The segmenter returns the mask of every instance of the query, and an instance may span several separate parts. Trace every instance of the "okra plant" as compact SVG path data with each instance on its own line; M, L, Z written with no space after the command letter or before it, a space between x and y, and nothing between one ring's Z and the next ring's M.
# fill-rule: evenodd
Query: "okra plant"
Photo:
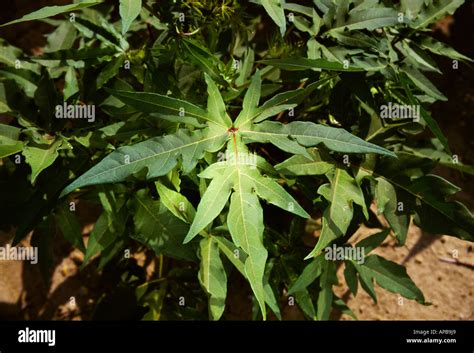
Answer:
M430 25L463 5L463 0L417 0L322 0L291 2L283 0L236 1L232 0L129 0L112 1L82 0L69 5L45 7L2 26L28 21L42 21L52 28L39 55L31 55L1 40L0 103L3 118L0 127L2 230L15 229L15 245L33 231L31 242L40 248L40 265L46 276L50 271L52 243L57 232L84 254L83 266L126 268L119 285L132 288L143 319L209 318L215 320L226 318L226 303L229 292L245 293L231 281L236 271L248 282L252 295L253 319L282 318L281 307L296 304L308 319L328 320L333 308L356 317L332 289L338 282L337 269L343 265L346 285L355 296L359 285L376 301L375 285L425 305L425 298L402 266L371 252L392 236L400 246L405 244L411 221L428 234L443 234L474 241L474 219L467 207L452 198L461 189L432 172L438 164L472 176L474 169L455 154L429 109L431 104L447 98L428 78L441 73L433 56L446 56L452 60L452 71L442 74L461 75L473 61L431 36ZM152 251L159 268L151 280L129 275L130 253ZM75 206L100 204L94 227L85 245ZM370 236L356 242L353 235L362 227L371 228Z

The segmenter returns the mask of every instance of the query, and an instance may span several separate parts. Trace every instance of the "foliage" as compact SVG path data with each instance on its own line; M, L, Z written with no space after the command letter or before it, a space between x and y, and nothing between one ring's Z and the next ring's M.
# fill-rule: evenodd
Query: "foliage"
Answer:
M136 291L137 302L147 309L144 319L203 318L202 294L208 295L208 317L217 321L225 313L227 293L237 290L228 279L235 268L248 282L254 297L254 318L267 318L269 309L279 319L284 298L291 295L308 319L328 320L332 307L354 315L333 292L338 266L345 265L344 278L355 296L359 285L375 299L374 282L385 289L425 304L425 298L402 266L371 253L389 236L404 245L411 220L427 232L451 235L473 242L474 219L467 207L451 198L461 189L431 172L438 164L474 175L474 168L452 158L449 142L428 110L430 103L447 99L427 77L440 71L431 55L441 55L468 63L472 60L429 36L429 25L446 14L452 14L464 1L401 1L319 0L291 3L282 0L239 2L233 0L171 1L122 0L118 2L82 1L71 5L46 7L5 25L38 19L54 27L41 55L30 56L2 40L0 79L0 108L9 118L0 127L2 229L16 228L15 244L33 230L35 239L58 228L66 239L85 254L84 265L104 267L124 263L124 252L145 247L170 266L161 267L155 281L127 281ZM74 204L100 203L102 209L85 248ZM420 118L381 119L380 110L389 103L420 108ZM96 115L87 119L57 119L58 105L94 107ZM324 253L333 246L365 250L364 262L345 257L332 262ZM312 249L303 240L308 228L320 219L320 236ZM382 230L354 245L352 237L361 225ZM43 263L48 264L49 237L43 245ZM434 136L430 139L419 138L426 129ZM186 305L177 304L180 297L186 298ZM382 216L390 228L384 229Z

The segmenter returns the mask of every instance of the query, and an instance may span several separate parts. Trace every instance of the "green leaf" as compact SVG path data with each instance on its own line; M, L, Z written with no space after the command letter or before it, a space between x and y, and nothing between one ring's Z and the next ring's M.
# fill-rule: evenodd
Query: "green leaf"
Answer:
M220 256L219 248L217 243L211 235L210 237L206 237L200 241L200 250L201 260L199 273L198 277L201 284L209 295L209 315L212 320L219 320L225 309L225 301L227 293L227 277Z
M451 196L460 191L460 188L438 176L434 175L427 175L415 180L409 187L410 192L416 196L414 208L416 215L413 222L429 233L452 235L470 241L474 241L474 218L472 214L466 206L457 201L448 201Z
M331 32L331 36L337 40L341 44L351 47L361 48L376 49L378 44L377 39L368 35L361 31L345 32L336 32Z
M132 22L137 18L140 13L142 5L142 0L120 0L119 12L122 20L122 35L124 35L128 30Z
M0 154L0 158L2 158L12 155L21 151L24 147L24 142L20 141L18 141L12 144L6 144L0 143ZM2 138L0 136L0 141L1 143Z
M4 39L0 39L0 62L5 64L8 66L15 67L16 61L20 59L20 58L23 54L22 50L7 43Z
M290 295L300 291L304 290L311 284L321 275L323 267L324 256L321 254L315 258L306 266L301 274L293 285L289 288L288 293Z
M263 245L263 211L259 203L257 195L252 191L255 187L251 178L244 176L242 171L250 170L249 166L237 164L217 163L203 173L205 177L214 177L207 189L198 207L195 219L185 240L188 241L219 214L223 208L231 192L231 188L235 189L230 200L230 206L227 218L227 224L235 245L242 248L248 256L245 261L244 270L251 287L260 306L263 317L266 318L265 295L263 280L266 260L268 255L267 251Z
M257 110L252 118L253 118L273 107L281 105L290 105L299 104L315 90L318 88L334 79L334 74L330 74L329 77L321 79L308 85L307 87L280 93L277 94L268 100L260 107Z
M109 218L109 229L111 232L119 234L123 233L125 223L123 218L119 217L118 210L120 210L124 203L124 199L117 199L111 187L109 186L107 187L101 186L98 193L99 199L103 207L104 211L108 214Z
M97 268L98 271L100 271L120 253L125 247L127 243L127 239L122 235L106 248L102 250L101 254Z
M182 38L183 48L188 55L187 56L190 61L200 67L215 81L220 84L224 86L228 86L228 84L222 77L219 70L219 66L224 66L224 64L219 60L211 53L207 47L203 46L197 41L190 38Z
M41 122L49 129L51 129L56 109L56 106L60 103L59 99L60 99L53 80L50 77L47 70L44 69L42 73L41 77L34 95L34 100L39 109L39 114L41 118Z
M76 31L74 27L70 21L63 21L55 30L55 31L48 35L47 39L48 43L45 48L45 52L54 52L60 50L66 49L70 49L74 43L76 36Z
M64 97L64 101L65 101L75 94L79 92L79 84L76 75L75 69L72 67L68 67L65 77L65 84L63 92Z
M400 244L404 244L407 236L410 220L410 216L407 210L407 206L403 207L403 203L398 196L395 187L384 178L377 178L377 185L375 191L375 197L377 201L378 213L383 213L384 216L393 230ZM399 202L402 202L401 206L403 210L399 212Z
M435 1L425 2L425 6L421 10L413 24L412 27L416 29L420 29L425 27L439 19L448 14L453 14L455 10L463 4L464 0L446 0L442 1Z
M51 269L54 263L54 256L53 249L51 246L54 240L54 234L55 230L53 225L52 218L47 218L36 225L36 226L30 241L32 247L36 247L38 250L38 266L43 279L44 283L50 283L52 274Z
M253 170L241 170L241 176L252 181L258 196L264 199L268 202L282 209L304 218L310 218L310 216L287 191L274 180L270 177L265 177Z
M47 6L40 9L22 17L22 18L6 23L0 26L1 27L17 23L29 21L42 19L73 11L92 6L102 3L102 0L85 0L79 3L60 6Z
M11 67L5 67L0 70L0 73L4 78L14 80L18 85L23 90L28 97L33 97L37 89L37 84L40 78L36 74L29 70L22 69L18 69ZM15 110L15 107L10 107Z
M254 189L258 196L283 209L305 218L309 218L309 216L293 197L286 192L281 186L269 177L264 177L252 166L241 164L238 159L232 161L214 163L198 176L205 178L213 178L202 198L198 206L196 215L185 241L189 241L217 217L224 207L230 195L232 188L238 192L239 188L245 185L247 190ZM234 243L239 247L240 243L234 239Z
M186 197L175 191L168 188L158 181L155 184L158 193L160 197L160 200L165 207L178 218L187 223L192 223L196 212L193 205L190 203Z
M286 1L283 5L285 10L290 10L288 11L300 13L309 17L312 17L313 15L313 9L312 7L304 6L298 4L290 3L286 3Z
M61 139L59 139L49 145L31 144L25 147L22 152L25 157L26 162L30 165L32 170L31 179L31 183L34 184L39 174L45 169L52 165L58 156L58 152L63 142Z
M234 125L239 128L246 126L252 119L256 114L261 93L261 79L259 71L257 70L245 95L243 102L243 107L236 120Z
M204 120L218 125L227 132L228 125L227 127L224 123L216 122L215 118L209 116L208 112L197 106L191 103L174 98L154 93L121 91L105 89L110 93L125 103L142 112L149 113L155 113L163 115L173 115L178 118L183 116L196 118L200 120Z
M276 115L280 113L296 107L298 105L294 104L283 104L285 105L274 106L266 109L259 113L253 122L257 123L267 119L268 118Z
M16 127L1 123L0 124L0 136L1 140L0 141L3 143L13 143L18 141L21 131L21 129Z
M83 252L87 251L86 250L84 244L80 225L73 211L70 211L67 203L65 203L59 207L56 216L56 221L65 239L69 241L71 245L77 248Z
M371 235L366 238L365 238L356 244L356 247L360 247L364 248L364 254L368 254L369 253L373 250L380 246L387 237L389 233L389 228L378 233Z
M400 294L408 299L413 299L422 304L425 304L425 299L422 293L408 275L405 268L393 262L387 260L377 255L372 255L365 258L365 262L360 265L353 261L351 261L361 276L369 280L371 282L374 278L378 285L391 292Z
M419 70L407 66L403 66L399 69L406 73L413 83L423 91L432 97L442 101L446 101L447 99Z
M279 172L286 175L323 175L329 172L334 168L334 164L327 161L323 159L316 149L311 149L307 152L310 154L310 158L302 155L297 155L293 156L286 160L276 165L275 164L275 169Z
M43 55L34 57L34 60L44 61L47 60L59 60L63 61L70 60L78 61L83 60L100 58L103 59L104 57L116 55L117 51L115 48L108 47L104 48L94 48L86 47L79 49L68 49L60 50L52 52L44 53Z
M249 255L245 262L245 272L248 280L258 302L264 319L266 318L265 295L263 284L264 271L268 253L263 244L263 232L264 228L263 219L263 211L255 194L250 191L250 185L239 183L235 192L232 194L227 222L233 240L236 245L241 247Z
M310 319L315 320L317 319L316 311L312 300L308 290L304 289L306 290L302 290L295 293L295 298L297 303L299 307Z
M407 151L418 157L425 158L429 159L438 163L443 166L461 171L469 174L474 175L474 166L464 164L459 161L455 161L452 155L449 154L438 148L421 147L413 148L409 146L402 147Z
M92 257L109 246L114 240L118 235L110 231L111 224L111 220L107 212L102 212L95 224L88 241L85 255L82 267L86 266L89 262Z
M423 50L419 46L412 42L408 40L404 40L395 44L395 47L402 52L405 58L405 61L409 63L418 69L425 70L433 71L441 74L441 72L431 57Z
M334 32L339 32L366 29L370 31L383 27L399 25L398 17L398 13L395 9L389 8L378 8L358 9L357 7L350 11L347 21L344 20L339 23L336 23L325 33L330 34Z
M417 225L428 232L455 236L467 240L474 240L474 217L466 206L457 201L449 201L460 189L456 186L440 177L429 174L412 180L402 174L403 171L407 171L413 168L421 167L422 160L400 152L398 157L403 159L403 161L397 159L389 161L385 160L377 166L377 168L373 173L374 176L383 178L396 188L398 197L404 212L416 214L414 220Z
M320 290L317 302L317 316L318 320L329 320L329 316L331 312L333 300L333 296L332 285L337 284L336 270L336 266L335 262L331 261L323 261L323 268L321 276L320 283L321 290Z
M247 102L245 106L249 108L246 112L241 111L234 125L244 129L248 128L248 123L252 121L259 122L286 109L292 108L303 101L309 94L322 85L330 81L333 77L331 76L312 83L305 88L301 88L277 94L268 100L260 107L256 107L258 103L255 94L260 95L260 74L256 73L252 79L251 85L246 94L248 97Z
M354 295L355 296L357 295L358 287L358 279L356 270L353 264L349 261L345 261L344 277L349 289Z
M292 57L294 58L278 59L274 59L260 60L259 62L267 65L276 67L284 70L295 71L299 71L312 69L319 70L340 71L349 72L366 71L362 68L353 66L354 65L349 65L345 67L342 63L331 61L324 59L310 59L299 57Z
M214 178L209 185L198 206L194 220L184 241L185 243L189 241L202 230L218 216L224 207L231 193L232 183L235 171L227 168L224 173Z
M303 146L308 147L317 145L321 143L330 149L338 152L355 153L373 153L391 156L395 156L394 153L374 144L365 141L341 128L335 128L317 124L310 122L297 121L286 124L275 122L264 121L262 123L253 125L251 130L246 130L240 131L244 137L252 142L271 143L277 147L287 152L309 156Z
M293 20L293 22L296 28L301 31L309 33L312 36L316 36L318 33L319 28L317 27L313 27L310 22L303 17L299 16L295 16Z
M179 130L174 134L153 138L131 146L120 147L105 158L65 188L61 194L63 196L78 188L91 185L123 181L129 176L147 168L146 178L150 179L165 175L177 165L179 157L182 157L183 170L186 174L191 171L206 150L216 150L223 144L227 137L227 133L217 132L206 129L191 132L187 130Z
M416 17L419 13L424 5L425 0L401 0L400 3L400 11L405 14L405 16L412 20L416 18Z
M377 303L377 298L376 293L374 287L373 279L371 275L371 274L366 271L358 271L357 266L356 269L357 270L359 274L359 278L361 286L364 290L364 291L370 295L375 303Z
M223 237L217 236L213 236L214 240L216 240L221 251L244 277L247 278L245 271L245 263L248 257L248 255L241 249L237 247L230 241ZM268 278L269 267L271 263L269 261L269 266L266 267L265 272L263 283L264 287L265 295L265 301L277 317L277 318L281 320L281 314L278 305L278 303L273 292L273 290L268 282Z
M232 242L225 238L221 236L213 236L214 239L218 244L220 250L230 261L241 274L246 277L244 265L248 255L239 248L235 246Z
M100 16L96 19L95 23L81 17L76 17L74 22L72 22L75 27L87 38L96 39L102 42L113 49L119 52L123 52L128 50L129 46L128 42L124 39L122 35L117 31L113 25L108 22L105 18Z
M215 122L217 124L221 126L230 127L232 126L232 122L230 118L226 112L225 104L219 91L216 85L212 79L209 75L205 74L205 80L207 84L208 102L207 106L208 114L209 121Z
M402 84L406 94L407 94L409 104L413 106L419 105L420 109L420 113L423 119L426 123L432 132L440 142L443 146L447 152L451 154L451 152L448 141L436 121L431 116L423 107L417 99L413 95L407 84L406 79L402 78Z
M306 258L314 257L319 254L322 249L328 245L334 240L344 235L353 217L353 204L355 203L359 205L363 208L366 218L368 218L368 213L363 194L359 186L353 177L348 174L344 169L336 168L334 172L329 174L330 184L325 184L319 187L318 191L330 204L323 214L321 235L316 246Z
M198 233L218 216L224 207L230 195L230 205L227 217L227 225L235 245L242 248L248 256L245 261L244 271L259 304L264 318L266 317L265 301L266 301L263 279L266 261L268 254L263 244L263 211L258 200L257 195L266 199L270 202L294 213L309 216L277 183L269 178L261 176L254 166L240 162L239 157L234 160L214 163L198 176L202 178L213 178L204 194L198 207L194 221L184 242L190 241ZM235 140L228 147L228 155L240 154L248 152L242 143Z
M20 135L21 129L11 126L4 124L0 124L0 158L3 158L21 151L24 145L24 142L18 140Z
M240 67L239 65L239 74L235 81L235 84L239 87L245 84L245 83L247 79L251 74L255 58L255 54L254 50L250 47L247 47L245 54L244 60L243 61L243 65Z
M446 56L452 59L466 61L470 62L474 62L472 59L456 51L456 50L444 43L436 40L430 37L425 37L420 40L419 44L422 48L430 51L435 54L439 55Z
M268 305L277 318L278 318L281 322L282 318L278 302L272 287L269 282L272 271L275 263L274 259L271 259L267 264L265 270L263 282L264 286L265 296L265 301Z
M275 23L280 29L280 33L283 38L286 31L286 21L285 14L283 8L284 1L280 0L261 0L261 4L265 9L267 13L272 19Z
M91 258L102 251L104 255L100 260L99 267L105 266L112 258L115 252L121 249L117 246L123 244L123 235L128 216L128 209L124 207L125 199L117 199L111 188L103 188L99 194L100 200L104 208L104 210L95 224L88 241L84 261L81 268L84 268L89 262Z
M133 218L135 226L136 234L131 235L133 238L148 246L158 255L164 254L173 258L185 260L196 260L195 250L192 245L183 245L183 240L186 233L189 228L185 223L175 217L158 201L153 200L144 190L140 190L133 201L134 214Z
M346 304L343 300L335 296L332 304L333 308L341 312L341 313L349 316L355 320L357 320L357 318L355 314L353 312Z
M99 89L104 85L111 79L116 76L119 72L125 60L125 56L119 56L118 58L114 58L111 62L107 63L103 69L100 73L97 78L96 84L96 88Z

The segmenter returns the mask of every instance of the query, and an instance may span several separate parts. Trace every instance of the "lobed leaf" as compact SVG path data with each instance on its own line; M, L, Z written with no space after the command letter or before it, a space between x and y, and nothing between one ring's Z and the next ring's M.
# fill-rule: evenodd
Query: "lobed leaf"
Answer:
M321 235L315 247L306 258L315 257L320 251L334 240L344 235L353 217L353 204L355 203L359 205L363 208L364 214L368 219L368 211L362 191L353 177L348 174L345 170L336 167L334 172L328 175L331 184L325 184L319 187L318 191L330 204L323 214Z
M271 143L287 152L309 156L303 147L315 146L321 143L330 149L338 152L355 153L373 153L391 156L395 156L394 153L374 144L365 141L340 128L335 128L308 122L297 121L286 124L275 122L264 121L262 123L253 125L252 129L240 131L244 138L252 142Z
M199 160L204 154L206 150L216 150L223 144L227 137L227 133L212 131L208 129L192 131L182 129L173 134L153 138L131 146L120 147L105 158L65 188L61 194L63 196L78 188L91 185L124 181L128 177L147 168L146 178L151 179L166 174L176 166L180 157L182 158L183 170L186 173L191 171Z
M365 258L364 264L357 264L355 261L351 261L359 273L361 277L364 277L366 283L375 279L378 285L387 290L394 293L398 293L403 296L409 299L413 299L423 304L425 303L425 299L422 293L408 275L405 268L393 262L387 260L377 255L372 255Z

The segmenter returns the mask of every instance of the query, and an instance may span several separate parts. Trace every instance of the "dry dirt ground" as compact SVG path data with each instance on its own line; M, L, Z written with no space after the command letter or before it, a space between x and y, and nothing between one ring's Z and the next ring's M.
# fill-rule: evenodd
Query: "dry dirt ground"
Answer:
M335 291L349 306L360 320L474 320L474 259L473 244L453 237L424 234L417 226L411 226L406 245L401 247L396 247L394 239L389 238L374 253L405 266L409 275L422 291L426 299L431 305L421 305L414 301L403 299L397 294L391 293L376 286L378 304L374 303L371 297L363 291L359 291L355 298L348 290L343 278L342 268L337 272L341 285L335 287ZM361 239L371 233L361 232ZM343 315L342 319L349 319Z
M429 305L423 306L413 301L407 300L376 286L378 301L377 305L360 287L356 298L349 292L344 280L342 267L338 270L339 285L334 287L335 293L344 300L360 320L474 320L474 253L473 244L453 237L423 234L419 228L411 225L406 245L401 247L396 246L394 239L389 238L373 252L393 261L405 265L410 276L423 292ZM79 271L78 267L83 257L79 251L70 249L67 244L55 247L56 266L52 276L51 286L46 288L37 267L17 261L0 261L0 319L53 319L78 320L90 318L94 305L102 288L99 274L89 270ZM230 304L227 319L250 319L249 301L241 297L241 295L229 298ZM304 319L302 315L295 307L283 307L283 317L288 320ZM354 243L377 231L362 228L354 238ZM333 312L332 319L351 320L348 316ZM1 234L2 240L9 237L5 234ZM22 245L28 245L27 239Z

